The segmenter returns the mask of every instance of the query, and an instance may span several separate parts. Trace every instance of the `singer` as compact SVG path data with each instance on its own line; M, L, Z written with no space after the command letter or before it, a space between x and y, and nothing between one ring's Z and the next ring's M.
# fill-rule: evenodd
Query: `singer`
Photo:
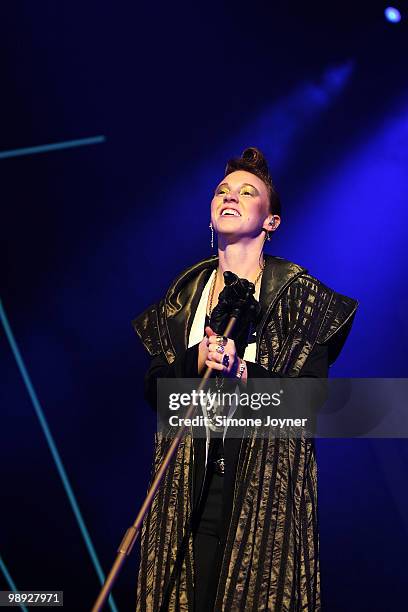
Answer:
M141 539L141 558L137 587L137 611L233 612L251 610L300 611L317 612L320 608L319 543L317 516L317 476L314 439L258 438L250 435L241 439L215 437L207 426L207 439L194 438L194 427L183 438L144 522ZM248 385L251 378L282 377L327 377L329 368L337 358L350 331L359 302L334 291L309 274L305 268L282 258L262 253L265 241L269 241L281 223L281 203L264 156L257 148L251 147L227 163L224 176L216 186L211 203L211 246L218 239L218 253L187 268L174 281L163 299L140 314L132 323L151 358L151 364L145 378L145 395L152 407L156 402L156 382L159 377L200 377L208 365L219 384L225 377L240 379L240 385ZM258 309L239 318L230 338L222 338L234 288L250 292ZM171 441L157 432L153 469L155 473Z

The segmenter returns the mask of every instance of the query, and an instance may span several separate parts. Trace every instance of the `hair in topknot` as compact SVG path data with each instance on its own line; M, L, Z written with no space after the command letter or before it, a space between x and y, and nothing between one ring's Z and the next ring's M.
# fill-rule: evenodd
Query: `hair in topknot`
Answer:
M280 199L272 180L266 158L258 148L254 147L248 147L243 152L239 158L234 158L228 161L225 170L224 176L238 170L243 170L251 173L255 175L263 181L267 188L270 204L270 211L274 214L281 216L281 204Z

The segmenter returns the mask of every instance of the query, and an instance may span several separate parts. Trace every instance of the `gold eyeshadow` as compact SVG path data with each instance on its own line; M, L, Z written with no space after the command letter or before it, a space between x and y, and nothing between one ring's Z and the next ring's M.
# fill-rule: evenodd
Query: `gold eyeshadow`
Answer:
M259 195L258 191L254 186L250 184L245 183L241 185L240 192L244 189L249 192L253 195ZM219 195L225 189L229 189L229 185L227 184L222 184L214 191L215 195Z

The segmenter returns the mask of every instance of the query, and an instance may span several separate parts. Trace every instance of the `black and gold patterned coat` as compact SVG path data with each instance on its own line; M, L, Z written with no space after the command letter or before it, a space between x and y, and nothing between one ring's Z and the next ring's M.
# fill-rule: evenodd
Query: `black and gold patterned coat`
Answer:
M219 612L235 611L314 612L320 610L319 542L317 524L317 469L313 439L261 438L250 436L241 440L236 468L229 527L227 532L215 608ZM265 265L260 292L262 315L256 330L257 346L256 361L272 373L293 377L297 377L316 343L328 346L329 365L335 361L348 335L358 305L357 301L335 292L307 273L305 269L282 258L265 255ZM143 524L141 539L141 559L137 589L137 610L152 612L163 610L193 612L194 565L191 528L192 499L191 495L194 467L194 441L190 432L182 440ZM218 257L213 256L188 268L177 277L162 300L145 311L132 322L134 327L150 356L162 355L170 365L187 349L190 329L202 291L212 271L218 264ZM156 472L171 441L156 433L154 461L152 475Z

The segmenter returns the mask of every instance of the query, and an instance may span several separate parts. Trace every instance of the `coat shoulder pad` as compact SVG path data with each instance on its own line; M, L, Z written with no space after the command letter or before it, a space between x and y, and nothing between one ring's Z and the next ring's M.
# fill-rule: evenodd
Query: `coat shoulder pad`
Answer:
M295 280L313 293L316 300L324 303L319 330L317 338L317 343L322 344L327 344L329 351L329 365L333 364L341 351L351 329L359 303L356 299L346 296L335 291L316 278L308 274L304 274Z
M158 321L158 315L160 308L160 304L154 304L150 306L134 319L132 321L132 325L134 329L150 356L154 356L164 351L161 344Z

